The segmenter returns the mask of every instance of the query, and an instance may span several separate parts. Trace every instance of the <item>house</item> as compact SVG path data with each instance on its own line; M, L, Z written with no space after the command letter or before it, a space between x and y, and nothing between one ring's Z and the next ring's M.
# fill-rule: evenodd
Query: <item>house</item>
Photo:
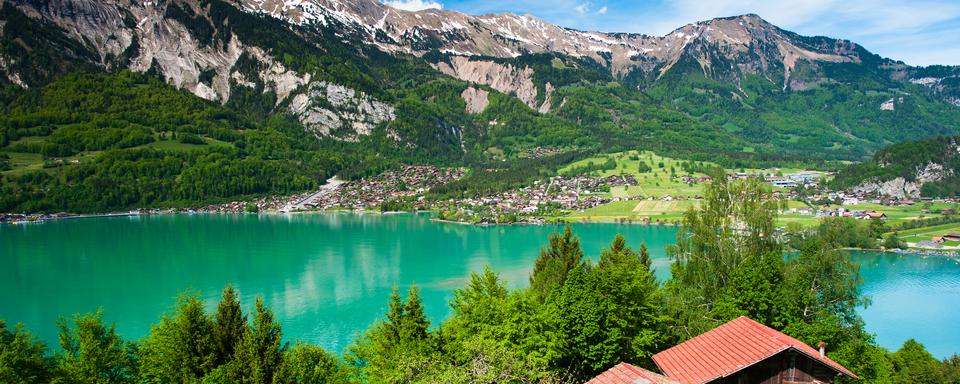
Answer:
M857 376L844 367L825 356L822 346L819 351L793 338L746 317L740 317L725 324L653 356L654 363L668 376L683 383L695 384L712 383L757 383L774 384L797 383L832 383L837 376L847 376L856 380Z
M797 186L797 182L798 181L782 177L766 177L766 181L776 187L791 188Z
M747 383L778 384L832 383L837 377L842 376L858 379L857 375L825 356L823 346L818 350L793 338L748 318L742 316L653 356L653 361L663 374L657 373L625 363L620 363L590 380L587 384L733 384Z
M960 233L948 233L942 236L942 237L944 241L960 241Z
M681 382L665 376L634 366L630 364L622 362L588 381L587 384L682 384Z
M884 220L888 217L883 213L881 212L866 210L868 211L862 211L859 215L858 217L862 219L868 220L869 219L877 219Z

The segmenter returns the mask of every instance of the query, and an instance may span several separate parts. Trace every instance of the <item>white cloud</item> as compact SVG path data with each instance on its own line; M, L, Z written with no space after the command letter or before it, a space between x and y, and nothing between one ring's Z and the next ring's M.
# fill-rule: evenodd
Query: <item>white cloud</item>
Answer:
M607 6L603 6L595 13L598 15L604 15L608 12L608 8Z
M953 56L960 48L960 40L950 33L960 27L960 2L953 0L916 0L905 2L897 0L712 0L665 0L660 6L609 16L604 25L611 30L663 35L686 24L718 17L755 13L776 26L804 35L819 35L848 39L878 54L912 64L930 64L936 62L946 64L960 64L960 56ZM651 20L651 23L637 24L636 19Z
M584 14L588 12L589 8L589 6L585 3L581 4L580 4L575 7L574 8L575 11L580 14Z
M442 4L438 2L430 0L389 0L384 2L385 5L395 8L410 11L417 11L427 9L442 9Z

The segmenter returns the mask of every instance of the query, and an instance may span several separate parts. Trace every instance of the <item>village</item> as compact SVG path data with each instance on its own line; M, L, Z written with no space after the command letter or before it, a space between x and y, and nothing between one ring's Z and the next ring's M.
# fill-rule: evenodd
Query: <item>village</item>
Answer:
M613 192L636 188L640 184L636 176L628 173L601 175L596 173L560 175L533 181L530 185L485 195L460 198L438 198L429 194L432 188L459 180L466 175L466 169L425 165L402 165L394 169L356 180L331 179L317 190L288 196L267 196L248 201L234 201L190 208L144 209L109 214L114 215L181 213L300 212L317 210L388 211L435 211L437 219L477 224L534 223L562 220L657 222L676 220L683 210L702 199L699 192L702 185L713 181L711 176L690 174L669 174L672 182L691 187L694 192L685 194L626 194ZM941 200L897 198L856 191L831 191L820 183L828 173L814 171L800 171L792 173L729 172L727 176L732 179L758 177L770 185L777 198L791 203L779 212L783 217L814 223L821 217L847 217L866 220L885 220L889 219L888 209L903 209L917 204L956 203L950 199ZM38 215L0 214L0 221L15 222L37 221L81 217L86 215L60 213ZM954 215L957 209L938 206L938 209L912 208L922 219L926 215ZM626 207L626 212L608 216L594 212L613 203ZM661 212L648 212L640 209L643 204L667 207ZM932 246L944 242L932 235L919 245Z

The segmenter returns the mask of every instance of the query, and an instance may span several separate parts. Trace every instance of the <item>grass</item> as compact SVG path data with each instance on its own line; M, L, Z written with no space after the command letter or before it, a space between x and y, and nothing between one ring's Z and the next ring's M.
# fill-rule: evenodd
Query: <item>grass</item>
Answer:
M208 144L206 145L190 144L182 143L176 140L159 140L136 147L139 148L152 148L160 150L183 151L205 148L209 146L214 147L220 146L221 147L232 146L232 144L230 143L218 140L208 137L200 137Z
M19 175L31 171L43 170L43 159L40 154L30 153L8 152L1 152L9 156L12 169L2 172L3 174L10 175Z
M616 168L602 171L596 171L590 174L598 176L623 175L633 175L638 182L638 186L615 187L610 190L611 197L617 198L638 197L654 197L658 198L666 195L690 197L698 196L702 194L703 187L700 183L691 185L681 182L680 177L687 175L682 169L681 165L684 161L658 155L649 151L628 151L584 159L570 164L560 169L558 173L566 173L578 167L583 167L591 163L602 164L610 158L614 159L617 164ZM640 162L644 162L653 170L646 172L639 172ZM675 171L676 178L671 177L671 167ZM705 175L695 172L692 176L698 177ZM636 161L630 157L637 157Z
M960 205L952 203L941 203L919 204L908 206L884 206L879 204L867 203L842 206L844 209L853 211L868 210L877 211L886 214L888 224L893 225L908 221L924 218L940 217L940 214L932 213L923 213L924 208L933 211L948 208L959 209ZM827 209L836 210L841 206L828 206L830 207L821 207L821 209Z
M7 150L0 150L0 152L9 156L12 169L0 172L0 174L12 176L16 176L33 171L52 171L57 167L44 168L44 160L41 154L31 153L12 152ZM185 151L210 147L223 147L232 146L231 143L226 142L207 137L201 137L208 145L185 144L175 140L159 140L146 144L134 148L151 148L160 150L179 151ZM66 162L66 166L70 166L75 161L81 162L91 161L99 155L102 151L85 151L75 155L62 158ZM14 142L40 141L44 139L43 137L24 137Z
M682 170L682 164L688 161L658 155L650 151L627 151L592 157L574 162L562 168L558 172L562 174L569 172L576 168L587 166L591 163L598 165L603 164L612 158L616 163L616 167L612 169L590 172L594 176L633 175L636 179L639 185L612 187L609 195L614 198L644 198L648 197L659 198L666 196L693 197L702 196L704 184L687 184L682 181L683 176L703 177L707 175L700 173L687 173ZM743 172L751 174L785 174L801 172L805 170L789 168L772 168L768 169L745 169L727 170L733 172ZM646 163L652 170L645 172L639 172L640 162ZM716 163L700 162L706 166L719 167ZM674 172L671 177L671 168Z
M572 221L607 221L630 220L639 221L643 220L672 222L679 221L686 210L699 204L699 201L690 200L678 201L646 200L624 200L609 203L578 212L571 213L567 218Z
M934 226L911 229L898 232L898 237L903 241L913 243L924 240L930 240L935 236L940 236L949 233L960 233L960 223L949 223Z

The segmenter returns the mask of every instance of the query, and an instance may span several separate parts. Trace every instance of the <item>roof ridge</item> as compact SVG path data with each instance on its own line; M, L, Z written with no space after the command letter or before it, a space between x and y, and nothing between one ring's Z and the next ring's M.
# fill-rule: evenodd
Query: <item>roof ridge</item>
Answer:
M854 374L838 363L825 356L821 356L814 348L793 337L745 316L741 316L654 355L652 359L662 372L671 377L690 382L703 382L729 376L790 349L794 350L840 373L856 378Z

